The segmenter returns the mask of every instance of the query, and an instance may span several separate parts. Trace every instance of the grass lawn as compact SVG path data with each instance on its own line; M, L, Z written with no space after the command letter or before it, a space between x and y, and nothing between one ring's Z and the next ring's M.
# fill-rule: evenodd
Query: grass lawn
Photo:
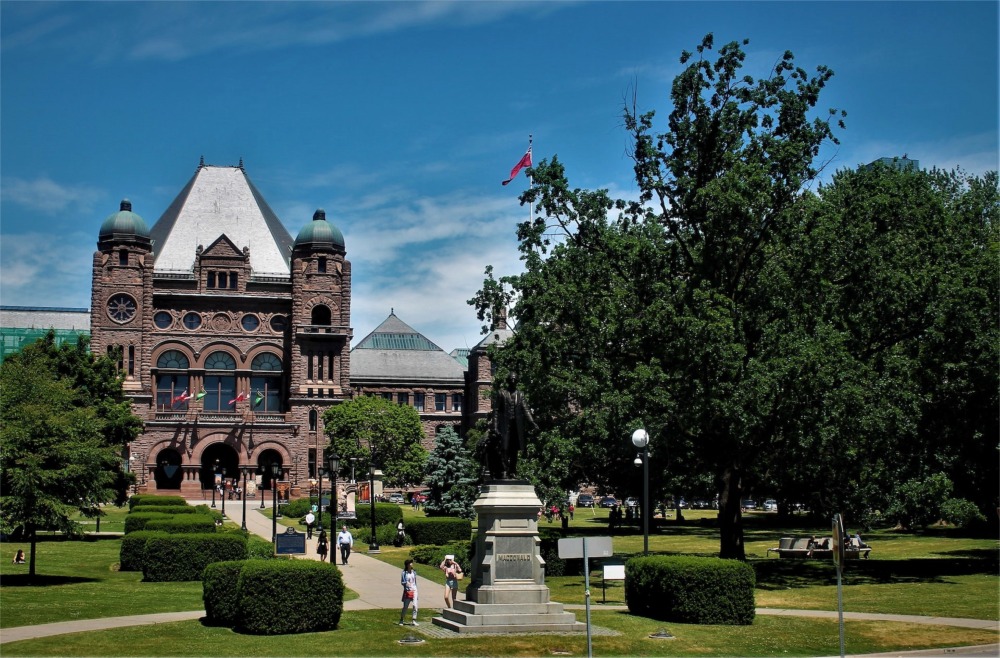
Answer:
M31 656L288 656L504 656L587 655L586 636L536 635L472 638L426 638L425 644L402 646L397 641L410 633L423 638L411 629L396 626L398 610L373 610L344 613L338 631L265 637L240 634L225 628L211 627L192 621L100 631L3 644L4 655ZM594 655L616 656L802 656L835 655L840 651L837 621L759 616L751 626L701 626L662 623L618 612L594 612L591 624L618 634L592 636ZM856 653L996 643L996 632L955 628L869 622L846 623L846 651ZM647 636L665 627L675 636L674 640L653 640ZM422 624L430 624L430 613L421 613Z

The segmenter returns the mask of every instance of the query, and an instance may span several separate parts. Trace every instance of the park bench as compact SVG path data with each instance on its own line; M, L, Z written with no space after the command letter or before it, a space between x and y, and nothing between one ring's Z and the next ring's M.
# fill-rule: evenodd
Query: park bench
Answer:
M832 551L833 541L832 537L817 537L815 546L810 553L808 546L809 538L802 537L798 538L784 537L779 540L779 547L767 549L767 553L776 552L781 558L798 559L812 558L817 559L833 559ZM868 558L872 547L862 547L856 538L852 538L849 545L845 549L845 559L851 559Z

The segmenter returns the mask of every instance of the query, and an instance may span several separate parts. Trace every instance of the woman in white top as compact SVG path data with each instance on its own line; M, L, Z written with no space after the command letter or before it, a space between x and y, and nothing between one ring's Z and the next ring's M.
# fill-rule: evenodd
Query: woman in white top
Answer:
M404 618L408 607L412 604L412 625L417 626L418 603L417 577L413 567L413 560L408 558L405 562L404 569L401 575L401 584L403 588L402 601L402 608L399 623L399 625L404 625Z
M458 600L458 580L462 577L463 572L460 566L454 559L454 555L448 554L438 567L446 573L446 581L444 595L445 607L449 608L453 606L453 602Z

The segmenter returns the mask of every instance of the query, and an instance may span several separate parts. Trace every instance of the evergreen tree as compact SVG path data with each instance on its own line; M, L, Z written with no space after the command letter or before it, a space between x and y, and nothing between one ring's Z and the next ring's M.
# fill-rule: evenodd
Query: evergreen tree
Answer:
M425 474L425 481L430 491L429 499L424 507L428 516L452 516L472 519L475 515L473 506L479 490L476 485L477 465L469 456L461 438L453 428L447 426L438 434L436 444L428 459Z

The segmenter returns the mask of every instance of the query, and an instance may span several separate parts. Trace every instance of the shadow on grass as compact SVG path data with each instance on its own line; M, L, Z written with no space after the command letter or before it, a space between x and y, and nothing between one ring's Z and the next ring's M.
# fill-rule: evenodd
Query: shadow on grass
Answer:
M36 574L34 577L27 574L12 574L3 576L2 583L4 587L12 587L39 586L43 587L76 584L101 582L99 579L64 575L54 575Z
M843 573L843 585L918 583L942 583L949 577L972 575L995 575L1000 564L995 553L988 550L955 551L968 556L946 559L870 560L850 560ZM775 590L790 589L821 585L836 585L836 568L831 562L821 561L767 559L752 562L757 576L757 588L764 590Z

